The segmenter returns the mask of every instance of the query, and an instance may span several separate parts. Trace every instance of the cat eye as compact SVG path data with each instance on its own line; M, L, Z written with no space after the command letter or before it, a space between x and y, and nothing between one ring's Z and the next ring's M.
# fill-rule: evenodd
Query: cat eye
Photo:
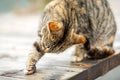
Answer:
M51 41L56 41L56 35L51 35L50 37Z

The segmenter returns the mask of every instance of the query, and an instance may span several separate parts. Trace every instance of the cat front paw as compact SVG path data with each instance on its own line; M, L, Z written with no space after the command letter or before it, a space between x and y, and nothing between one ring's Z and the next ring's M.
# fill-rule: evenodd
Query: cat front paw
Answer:
M71 63L80 63L83 59L83 57L80 57L74 56L73 61L72 59Z
M27 67L27 68L24 72L25 75L30 75L36 72L36 66L34 65L35 66L31 66Z

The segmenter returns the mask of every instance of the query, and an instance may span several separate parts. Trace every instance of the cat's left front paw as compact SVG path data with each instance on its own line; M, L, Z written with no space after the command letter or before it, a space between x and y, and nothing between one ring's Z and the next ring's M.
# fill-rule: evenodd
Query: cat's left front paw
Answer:
M36 66L34 65L35 66L31 66L27 67L27 68L24 72L25 75L30 75L36 72Z

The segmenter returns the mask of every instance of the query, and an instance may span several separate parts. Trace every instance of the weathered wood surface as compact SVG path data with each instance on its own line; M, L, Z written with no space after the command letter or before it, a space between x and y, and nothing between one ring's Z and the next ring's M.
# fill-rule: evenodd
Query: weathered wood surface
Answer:
M87 59L80 63L70 63L71 59L72 58L68 58L60 55L49 55L49 54L44 57L39 62L37 66L38 67L37 69L37 73L36 73L32 75L25 76L23 73L23 68L16 68L12 70L6 71L5 72L0 74L0 79L8 80L6 79L10 78L8 79L12 80L16 79L21 80L69 80L67 79L72 80L93 80L102 75L103 75L112 69L119 65L120 65L120 54L118 53L116 53L116 54L107 58L98 60L89 60L91 59L87 60ZM19 64L17 61L16 66L18 64ZM16 62L16 61L13 61L13 63ZM9 62L8 65L9 67ZM13 67L15 66L14 64Z
M100 60L96 60L96 61L93 65L89 67L85 70L78 74L70 78L69 80L93 80L103 75L112 69L118 66L119 64L120 66L120 60L119 62L120 58L120 54L116 54L116 55L108 57L108 58ZM91 63L91 61L87 61L90 63Z

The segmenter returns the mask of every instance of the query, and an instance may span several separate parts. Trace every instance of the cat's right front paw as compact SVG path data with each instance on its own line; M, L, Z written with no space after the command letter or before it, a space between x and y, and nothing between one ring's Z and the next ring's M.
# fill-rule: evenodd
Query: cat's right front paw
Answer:
M25 75L30 75L36 72L36 66L34 65L35 66L31 66L27 67L27 68L24 72Z
M80 57L74 56L72 61L70 62L73 63L80 63L83 59L83 57Z

